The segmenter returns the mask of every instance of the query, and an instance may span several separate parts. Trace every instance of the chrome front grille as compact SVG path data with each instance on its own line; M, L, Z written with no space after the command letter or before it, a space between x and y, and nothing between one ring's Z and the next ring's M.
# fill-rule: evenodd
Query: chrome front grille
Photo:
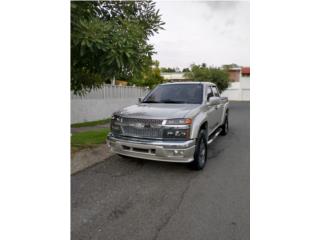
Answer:
M149 128L151 129L138 129L134 127L127 126L123 126L122 128L123 132L123 135L128 136L134 137L149 138L161 138L161 129L155 129Z
M132 124L139 123L148 124L157 125L161 125L163 120L159 119L147 119L131 118L122 118L122 123L125 124Z
M161 128L163 120L159 119L148 119L128 118L122 118L122 119L121 123L122 135L127 136L133 137L148 138L162 138L162 128Z

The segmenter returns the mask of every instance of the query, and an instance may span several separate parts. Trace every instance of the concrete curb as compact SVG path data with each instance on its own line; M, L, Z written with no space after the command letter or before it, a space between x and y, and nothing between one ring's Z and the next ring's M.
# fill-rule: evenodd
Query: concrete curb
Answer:
M107 124L101 125L92 126L84 127L75 128L71 128L71 133L76 133L81 132L92 131L101 129L106 128L104 129L110 128L110 124L108 122Z
M82 150L74 154L71 159L71 175L72 175L95 164L101 162L114 155L114 154L110 152L110 148L105 144L102 144L95 148L85 149Z

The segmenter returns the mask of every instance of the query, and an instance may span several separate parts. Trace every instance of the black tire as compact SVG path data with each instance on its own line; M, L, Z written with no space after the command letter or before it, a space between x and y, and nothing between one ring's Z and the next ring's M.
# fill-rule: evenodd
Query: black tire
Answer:
M227 135L229 131L229 126L228 117L228 113L227 111L226 115L223 125L221 126L222 130L220 134L223 136Z
M199 170L203 169L206 163L207 159L207 144L206 133L204 129L203 129L199 132L198 137L196 142L196 146L194 155L194 159L189 165L191 169L195 170Z

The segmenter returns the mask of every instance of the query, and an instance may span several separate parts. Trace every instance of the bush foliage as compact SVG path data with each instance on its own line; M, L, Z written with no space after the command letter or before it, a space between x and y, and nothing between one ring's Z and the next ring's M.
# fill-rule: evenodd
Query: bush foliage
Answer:
M185 72L184 76L195 81L206 81L211 82L216 84L220 91L222 91L229 87L229 78L228 73L226 70L218 68L211 67L207 67L207 65L205 64L198 65L192 64L190 72Z

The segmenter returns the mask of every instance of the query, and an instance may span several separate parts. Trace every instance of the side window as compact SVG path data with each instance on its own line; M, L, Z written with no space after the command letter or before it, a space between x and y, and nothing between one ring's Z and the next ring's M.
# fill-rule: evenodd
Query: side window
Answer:
M213 94L213 96L217 97L221 97L220 96L219 92L215 86L212 86Z
M207 101L209 101L209 98L213 96L213 94L212 90L210 86L208 86L207 91Z

